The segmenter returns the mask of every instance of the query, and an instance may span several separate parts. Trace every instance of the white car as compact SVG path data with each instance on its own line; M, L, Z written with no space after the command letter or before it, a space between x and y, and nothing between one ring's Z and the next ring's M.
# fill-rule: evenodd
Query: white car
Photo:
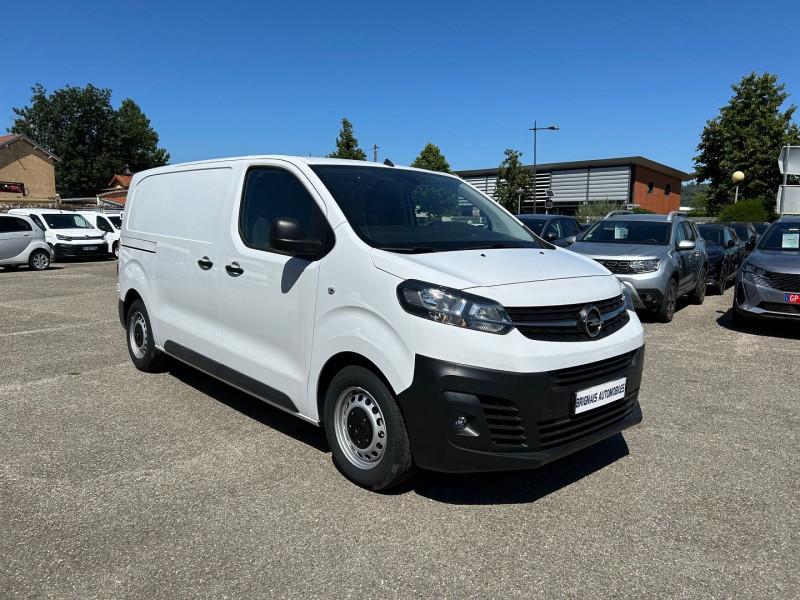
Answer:
M49 267L51 260L50 251L45 239L44 232L36 226L30 218L19 215L0 214L0 266L7 270L12 270L26 264L33 270L42 271Z
M74 211L26 208L27 209L9 209L8 214L28 216L45 234L45 239L50 247L52 260L67 257L97 257L106 258L108 251L108 247L105 239L106 234L92 226L84 217Z
M121 231L121 222L122 212L116 212L80 211L76 211L80 214L94 227L106 233L105 239L108 247L108 252L118 259L119 254L119 242Z
M141 371L155 370L167 354L324 429L336 464L343 474L362 487L378 490L401 484L417 467L446 472L459 472L535 468L613 435L643 419L638 400L644 357L644 335L628 292L606 268L593 261L539 239L498 204L455 176L368 162L306 157L260 156L172 165L138 173L133 177L123 219L119 268L119 312L132 362ZM470 226L477 217L486 228Z

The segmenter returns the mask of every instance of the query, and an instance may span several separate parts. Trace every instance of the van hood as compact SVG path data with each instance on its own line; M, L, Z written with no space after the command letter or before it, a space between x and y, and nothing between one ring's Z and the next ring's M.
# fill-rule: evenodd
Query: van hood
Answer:
M57 229L51 228L47 230L54 234L58 234L72 238L74 240L81 240L93 238L102 237L103 231L96 229L77 229L73 228L65 229Z
M664 245L636 244L602 243L576 242L570 246L570 250L594 258L610 258L610 259L622 257L641 258L657 258L670 248Z
M379 269L405 280L415 279L457 289L498 286L510 284L594 276L610 274L606 269L594 261L562 249L510 248L506 249L468 250L411 255L402 254L375 249L371 251L372 262Z

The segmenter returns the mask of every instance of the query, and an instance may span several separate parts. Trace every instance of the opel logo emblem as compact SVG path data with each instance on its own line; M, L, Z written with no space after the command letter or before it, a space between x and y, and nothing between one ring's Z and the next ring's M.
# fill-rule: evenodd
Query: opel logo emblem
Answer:
M588 338L594 338L600 333L603 323L602 315L597 307L591 304L585 306L581 311L577 323L578 327Z

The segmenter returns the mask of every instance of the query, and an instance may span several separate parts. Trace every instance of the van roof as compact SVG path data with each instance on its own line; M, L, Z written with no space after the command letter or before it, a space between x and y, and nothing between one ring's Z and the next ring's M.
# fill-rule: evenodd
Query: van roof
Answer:
M303 163L307 165L347 165L374 168L386 168L417 169L407 166L395 166L382 163L359 160L343 159L323 157L298 156L286 155L246 155L242 156L210 159L173 164L162 167L158 167L153 170L164 171L168 171L175 168L191 166L208 165L230 162L260 160L283 160L294 164Z

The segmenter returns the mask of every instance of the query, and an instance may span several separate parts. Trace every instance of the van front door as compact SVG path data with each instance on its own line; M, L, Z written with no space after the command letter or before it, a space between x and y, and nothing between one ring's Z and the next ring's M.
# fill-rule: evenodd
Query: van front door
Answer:
M223 270L220 275L221 337L220 376L237 386L290 411L306 414L307 379L309 373L320 262L280 254L271 249L269 241L269 225L275 218L297 218L307 236L323 237L327 229L321 203L311 191L303 174L284 163L276 162L274 166L251 167L246 173L243 189L224 239Z

